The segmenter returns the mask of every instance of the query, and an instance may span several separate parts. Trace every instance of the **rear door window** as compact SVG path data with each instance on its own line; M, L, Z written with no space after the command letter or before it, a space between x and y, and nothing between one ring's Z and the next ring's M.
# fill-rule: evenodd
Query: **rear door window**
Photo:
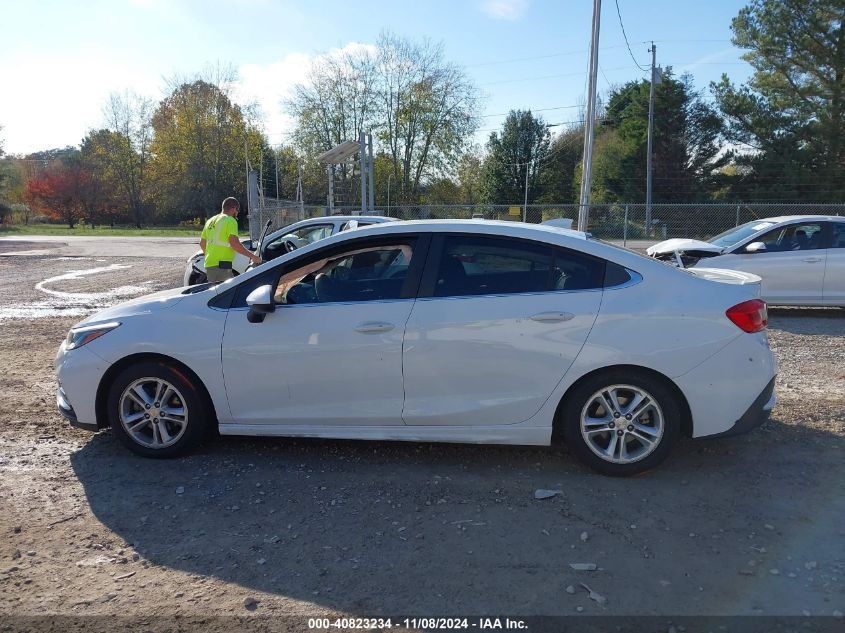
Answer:
M823 248L823 238L822 223L800 223L777 228L753 241L765 243L766 250L757 252L776 252L795 251L814 250Z
M604 282L605 261L567 249L559 248L539 242L499 237L449 235L444 237L431 294L436 297L511 294L601 288Z

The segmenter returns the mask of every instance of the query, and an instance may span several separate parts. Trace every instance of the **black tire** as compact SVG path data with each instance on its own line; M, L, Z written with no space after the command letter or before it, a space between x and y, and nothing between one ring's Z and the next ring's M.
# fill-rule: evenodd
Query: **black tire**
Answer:
M186 453L201 443L213 425L214 417L206 396L200 387L192 383L188 376L164 362L146 361L129 366L118 374L112 383L108 395L108 418L112 431L132 452L145 457L166 458L178 456ZM168 405L152 402L145 412L141 407L137 397L130 403L124 396L133 384L140 387L148 397L151 393L156 380L164 382L174 388L174 393L168 397ZM146 415L147 420L138 420L138 423L146 423L145 427L137 432L136 436L144 439L148 433L151 441L161 440L158 448L140 443L125 427L120 416L123 410L127 420L139 414ZM154 418L149 414L159 415L155 412L164 412L161 421L153 425ZM181 402L184 414L184 422L172 412L178 411ZM169 443L163 440L169 435L173 441ZM171 420L166 420L169 410ZM161 404L160 409L152 405ZM163 425L157 429L153 429L159 424ZM127 407L134 408L130 412Z
M628 370L611 370L591 376L579 384L567 395L560 412L558 423L566 444L584 464L605 475L621 477L634 475L654 468L668 456L680 433L682 416L682 405L675 391L662 379L644 371ZM637 430L638 434L629 438L625 430L633 427L628 426L615 431L607 430L603 432L600 426L595 426L594 447L603 448L596 445L606 441L607 450L613 437L609 434L622 432L621 439L617 437L616 441L650 451L634 461L619 464L606 457L599 456L590 446L582 433L581 417L587 407L595 405L594 395L612 386L629 386L644 390L658 406L644 414L645 418L636 418L645 421L645 426L656 425L655 418L662 413L662 434L656 442L654 448L645 449L646 444L638 438L647 436ZM624 416L618 416L608 416L609 421L625 425ZM625 394L626 390L622 388L615 393ZM600 407L597 411L605 411Z

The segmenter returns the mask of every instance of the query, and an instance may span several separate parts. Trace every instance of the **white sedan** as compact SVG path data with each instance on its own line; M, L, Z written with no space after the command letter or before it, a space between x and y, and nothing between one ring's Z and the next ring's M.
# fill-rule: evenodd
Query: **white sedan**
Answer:
M767 307L759 297L759 277L741 272L676 268L573 231L553 227L471 220L385 223L333 236L282 256L217 286L196 286L157 293L95 314L72 328L57 355L58 409L75 426L94 431L108 427L134 452L151 457L179 455L194 446L213 428L225 435L282 436L547 445L560 436L585 463L608 475L631 475L661 463L679 436L724 436L746 431L763 422L774 405L775 363L766 339Z
M649 255L688 267L705 266L749 272L762 277L762 298L773 305L845 306L845 217L809 215L775 217L746 223L708 240L672 239L659 243L647 249Z
M383 222L395 221L394 218L381 216L341 215L309 218L286 226L266 235L262 235L254 245L250 239L240 240L247 250L258 252L264 261L270 261L288 252L343 231ZM183 280L185 286L207 282L203 252L199 250L188 258ZM251 266L250 259L236 252L232 268L236 276L240 275Z

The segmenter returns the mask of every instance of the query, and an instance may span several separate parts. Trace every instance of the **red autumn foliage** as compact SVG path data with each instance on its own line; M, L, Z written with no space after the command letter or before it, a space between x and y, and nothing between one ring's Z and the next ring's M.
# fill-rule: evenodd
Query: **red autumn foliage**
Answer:
M83 167L56 162L30 180L26 185L25 198L30 205L50 217L67 223L70 228L74 228L77 221L85 214L86 202L86 190L90 188L91 176Z

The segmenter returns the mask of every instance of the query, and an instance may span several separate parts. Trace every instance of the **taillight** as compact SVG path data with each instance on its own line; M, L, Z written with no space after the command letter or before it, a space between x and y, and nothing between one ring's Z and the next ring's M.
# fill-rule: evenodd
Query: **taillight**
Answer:
M726 312L726 316L736 325L745 332L750 333L759 332L766 328L768 322L767 305L762 299L753 299L736 305L730 308Z

